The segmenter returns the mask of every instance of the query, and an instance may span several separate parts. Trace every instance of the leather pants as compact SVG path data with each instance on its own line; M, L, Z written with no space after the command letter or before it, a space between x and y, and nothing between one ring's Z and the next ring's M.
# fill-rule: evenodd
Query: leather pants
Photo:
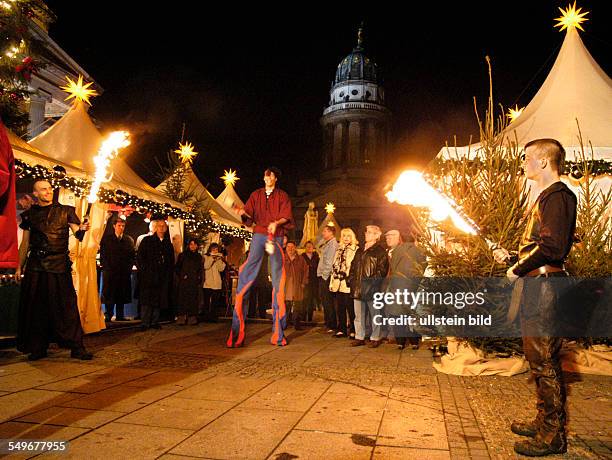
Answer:
M556 436L565 437L566 410L565 412L566 393L559 355L564 338L554 336L557 298L553 283L542 277L524 279L526 283L523 293L521 305L521 327L523 339L523 349L536 385L537 403L537 411L536 421L538 428L538 439L550 444Z

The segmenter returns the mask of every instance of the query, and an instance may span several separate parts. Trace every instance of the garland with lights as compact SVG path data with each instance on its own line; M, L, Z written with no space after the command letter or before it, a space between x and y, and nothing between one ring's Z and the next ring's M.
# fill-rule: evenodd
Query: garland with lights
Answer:
M220 234L250 240L253 234L243 229L215 222L208 216L199 219L193 212L183 210L166 203L161 203L140 198L121 190L112 190L102 187L98 194L99 201L103 203L115 204L121 206L133 208L136 212L144 214L148 213L167 216L184 220L187 230L191 233L199 232L203 229L209 229ZM77 197L83 197L88 195L92 182L85 179L68 176L62 166L57 166L51 169L41 165L31 165L19 159L15 159L15 169L17 177L21 179L46 180L55 188L62 187L72 191Z
M565 164L563 174L575 180L580 180L583 176L583 172L585 169L585 163L591 176L596 177L606 175L612 175L612 161L601 159L596 160L576 161L566 161ZM480 166L484 166L484 162L480 159L462 160L455 159L445 160L435 159L437 169L443 174L454 171L458 165L464 165L470 168L474 167L478 170Z

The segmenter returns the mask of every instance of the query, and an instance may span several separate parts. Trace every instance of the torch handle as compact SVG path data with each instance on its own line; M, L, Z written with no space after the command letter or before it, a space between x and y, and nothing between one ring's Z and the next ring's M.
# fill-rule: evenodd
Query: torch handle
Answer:
M83 221L86 223L89 221L90 214L92 206L93 203L89 202L88 203Z

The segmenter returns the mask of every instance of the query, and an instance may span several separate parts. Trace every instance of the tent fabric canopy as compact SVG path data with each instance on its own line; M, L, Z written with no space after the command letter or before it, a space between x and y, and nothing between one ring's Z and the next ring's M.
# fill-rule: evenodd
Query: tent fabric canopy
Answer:
M87 113L83 102L78 101L73 106L64 116L48 129L26 143L15 136L11 136L11 145L15 139L14 149L17 157L29 163L36 159L38 164L42 164L51 167L57 164L64 166L69 174L79 177L91 177L95 171L93 160L102 143L104 138ZM119 156L112 161L111 166L113 177L111 181L102 185L104 188L119 189L140 198L162 203L168 203L177 208L185 210L184 205L170 199L153 188L134 172L124 159ZM38 158L32 154L38 154Z
M512 142L516 139L521 146L534 139L543 138L555 138L566 148L568 160L576 160L580 152L579 134L576 119L579 125L586 153L590 156L589 142L593 147L592 151L594 159L612 160L612 80L597 63L586 48L575 28L569 28L554 65L540 89L518 118L506 128L505 134ZM479 155L479 143L469 146L454 148L443 148L437 156L445 160L458 157Z
M240 228L243 226L241 219L237 215L232 213L219 203L210 193L197 177L190 167L184 177L183 187L186 193L193 198L187 199L185 204L191 205L197 202L204 209L209 210L214 221L224 224ZM166 188L166 180L156 187L156 190L163 193Z
M234 210L234 206L241 208L244 207L244 203L239 196L231 184L227 184L224 190L219 195L216 199L217 202L233 216L241 222L241 216Z

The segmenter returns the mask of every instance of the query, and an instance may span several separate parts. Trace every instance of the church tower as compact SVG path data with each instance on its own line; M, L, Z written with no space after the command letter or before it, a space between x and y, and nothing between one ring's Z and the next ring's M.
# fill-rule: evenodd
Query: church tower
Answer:
M385 105L385 96L379 69L374 61L365 54L363 43L363 25L358 32L357 46L339 63L330 93L329 105L324 111L321 120L323 131L323 165L320 179L323 184L333 182L339 179L345 179L356 185L369 185L375 181L386 165L385 156L389 141L389 130L390 112Z

